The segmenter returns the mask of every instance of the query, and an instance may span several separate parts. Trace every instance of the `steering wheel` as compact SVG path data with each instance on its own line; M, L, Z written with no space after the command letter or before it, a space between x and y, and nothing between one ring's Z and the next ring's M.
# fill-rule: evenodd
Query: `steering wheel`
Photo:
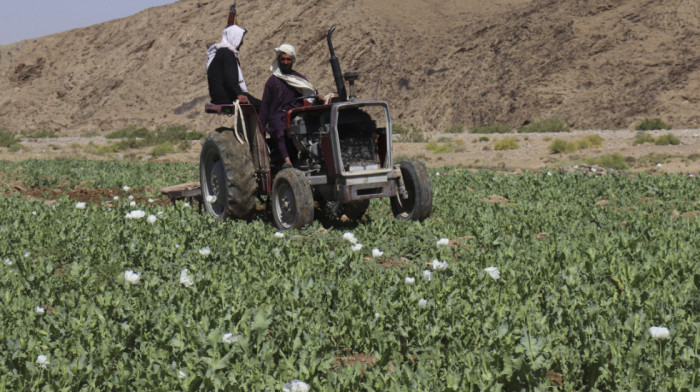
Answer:
M297 101L312 98L317 98L317 96L315 95L306 95L304 96L296 97L284 103L281 107L281 108L285 108L290 104Z

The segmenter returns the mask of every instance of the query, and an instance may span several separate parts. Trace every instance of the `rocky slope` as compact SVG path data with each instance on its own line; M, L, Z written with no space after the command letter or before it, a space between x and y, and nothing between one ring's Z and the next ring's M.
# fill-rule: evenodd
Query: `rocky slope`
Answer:
M575 128L629 128L644 118L659 117L677 127L700 128L700 4L695 0L496 0L486 3L474 0L301 0L238 1L239 24L249 30L242 52L243 70L251 92L260 97L273 55L273 48L286 41L297 46L300 58L295 68L307 75L323 94L334 90L324 35L332 24L337 24L334 42L344 70L360 70L359 97L380 98L390 101L395 122L435 131L457 123L468 128L500 121L516 126L540 117L559 117ZM131 123L146 126L185 124L194 129L208 130L216 120L202 111L208 97L204 64L207 45L219 40L226 18L228 3L199 0L182 0L169 5L149 9L129 17L0 47L0 126L12 130L55 130L65 134L99 130L112 130Z

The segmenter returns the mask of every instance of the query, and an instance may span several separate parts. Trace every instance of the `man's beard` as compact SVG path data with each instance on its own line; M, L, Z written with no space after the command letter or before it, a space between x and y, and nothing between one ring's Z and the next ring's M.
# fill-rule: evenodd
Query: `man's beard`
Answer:
M280 64L280 68L281 72L287 74L292 73L292 66L287 66Z

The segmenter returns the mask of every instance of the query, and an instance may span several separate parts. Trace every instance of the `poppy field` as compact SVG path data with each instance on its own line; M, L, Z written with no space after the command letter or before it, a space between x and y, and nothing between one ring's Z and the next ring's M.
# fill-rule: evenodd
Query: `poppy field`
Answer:
M516 175L452 168L430 169L434 193L433 214L423 223L394 220L388 200L374 200L361 223L317 220L306 230L278 233L267 211L259 211L252 221L217 221L182 200L172 205L157 192L160 187L197 179L198 169L195 164L69 160L13 162L0 162L0 175L6 179L0 187L0 322L0 390L284 390L469 391L694 390L700 388L700 182L691 174L632 175L553 171L526 172Z

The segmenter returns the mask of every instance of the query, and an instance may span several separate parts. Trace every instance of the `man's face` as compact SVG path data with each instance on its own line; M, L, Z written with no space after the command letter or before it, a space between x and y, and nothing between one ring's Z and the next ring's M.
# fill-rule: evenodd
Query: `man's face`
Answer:
M278 58L279 63L281 71L286 73L291 72L294 61L293 57L290 55L285 53L281 53Z

